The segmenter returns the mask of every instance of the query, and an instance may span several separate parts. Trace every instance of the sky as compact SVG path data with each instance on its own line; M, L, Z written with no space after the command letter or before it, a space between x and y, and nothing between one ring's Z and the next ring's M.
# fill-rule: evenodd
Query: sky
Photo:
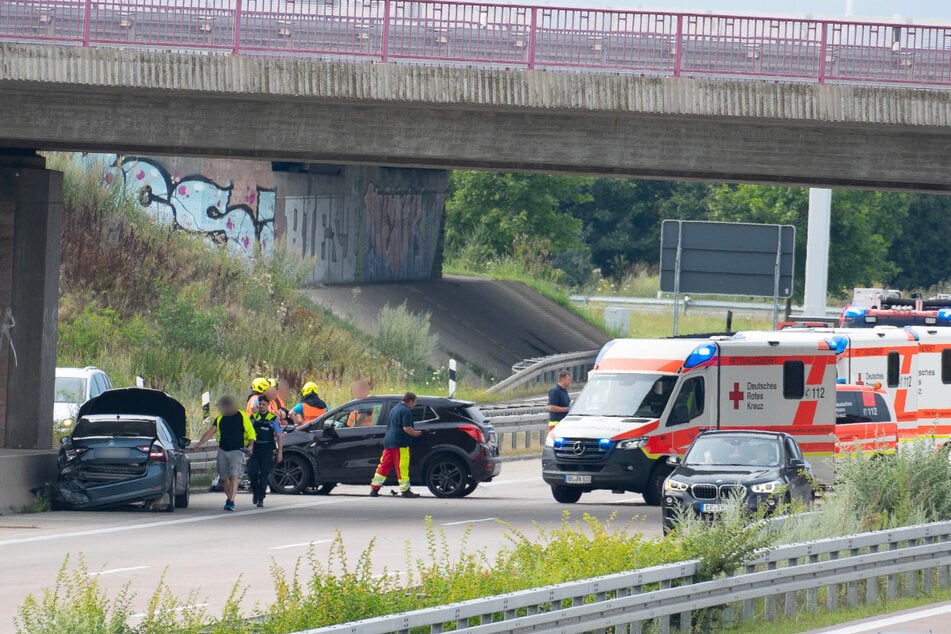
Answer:
M945 21L951 20L951 0L850 0L772 0L544 0L540 2L524 2L528 4L545 4L557 6L606 7L621 9L649 9L670 11L732 13L767 15L788 15L826 17L846 15L846 3L852 4L853 16L865 18L886 18L891 19L897 15L902 19L912 19L919 23L930 20Z

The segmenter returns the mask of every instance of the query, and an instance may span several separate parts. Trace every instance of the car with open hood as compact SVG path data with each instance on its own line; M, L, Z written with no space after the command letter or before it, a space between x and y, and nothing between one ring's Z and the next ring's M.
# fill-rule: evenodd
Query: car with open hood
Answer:
M169 512L188 506L190 494L190 461L184 449L189 445L185 408L178 401L161 391L141 388L122 388L107 391L81 405L77 415L77 421L69 435L63 438L58 458L59 474L51 493L53 507L67 509L89 509L131 504L142 504L150 508Z
M713 430L702 433L693 441L683 457L670 459L674 469L664 482L662 502L664 531L670 530L682 513L693 513L700 516L711 517L723 511L731 498L738 498L752 512L763 510L768 513L797 499L806 505L812 501L813 493L811 469L794 437L783 432L749 431L723 431Z
M291 494L306 492L327 494L338 484L369 485L381 457L388 414L402 399L397 395L381 395L350 402L285 435L283 461L276 466L270 478L270 491ZM420 396L411 412L415 428L423 433L411 445L410 478L412 485L425 485L438 498L464 497L473 492L480 483L489 481L499 474L501 467L495 429L474 403L441 397ZM388 484L395 483L391 475Z

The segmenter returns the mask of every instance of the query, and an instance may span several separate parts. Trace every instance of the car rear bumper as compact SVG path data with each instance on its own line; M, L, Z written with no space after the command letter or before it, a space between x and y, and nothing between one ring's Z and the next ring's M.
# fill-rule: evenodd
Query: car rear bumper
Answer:
M545 482L553 486L565 486L589 491L599 489L622 490L640 493L644 491L651 471L656 461L649 458L640 450L615 451L602 460L590 463L582 461L568 461L557 459L552 448L545 447L542 454L542 475Z
M81 475L73 479L61 480L53 487L52 500L55 506L72 510L88 509L140 502L147 502L161 497L167 492L171 482L171 471L168 463L153 463L148 466L144 475L124 480L105 482L84 480Z
M488 481L499 475L501 471L502 461L500 456L492 454L488 449L481 457L472 463L472 476L475 481L480 482Z

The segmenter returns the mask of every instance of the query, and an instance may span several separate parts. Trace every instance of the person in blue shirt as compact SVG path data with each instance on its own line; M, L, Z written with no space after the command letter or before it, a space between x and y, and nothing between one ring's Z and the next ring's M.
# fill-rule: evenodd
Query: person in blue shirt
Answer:
M267 490L269 477L275 465L283 462L283 432L278 418L271 410L270 404L266 396L262 395L257 398L257 411L251 417L251 422L255 432L256 438L250 457L247 463L247 470L253 496L252 503L259 507L263 507L263 503Z
M377 497L391 471L395 470L402 496L406 498L417 498L420 496L410 489L409 467L410 461L410 446L414 438L421 436L422 432L415 429L411 410L416 406L417 396L411 392L406 392L400 403L393 407L388 416L384 442L384 448L379 465L371 482L370 497Z
M571 399L568 390L572 380L572 376L570 372L562 370L559 375L557 384L548 392L548 404L546 409L549 413L549 430L555 427L560 421L566 417L570 408Z

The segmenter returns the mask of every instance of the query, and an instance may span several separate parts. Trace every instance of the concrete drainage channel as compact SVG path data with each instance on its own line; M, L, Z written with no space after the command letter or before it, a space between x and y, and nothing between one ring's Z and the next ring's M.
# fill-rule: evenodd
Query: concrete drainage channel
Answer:
M736 574L705 582L693 583L700 561L693 560L601 577L299 632L296 634L381 634L414 630L437 632L459 630L475 633L513 633L547 631L572 632L604 631L608 628L638 634L651 623L657 632L692 631L695 621L719 617L720 622L731 623L756 619L775 621L780 611L787 617L816 612L821 599L829 609L877 602L882 596L889 599L948 587L951 562L951 521L782 546L753 561Z

